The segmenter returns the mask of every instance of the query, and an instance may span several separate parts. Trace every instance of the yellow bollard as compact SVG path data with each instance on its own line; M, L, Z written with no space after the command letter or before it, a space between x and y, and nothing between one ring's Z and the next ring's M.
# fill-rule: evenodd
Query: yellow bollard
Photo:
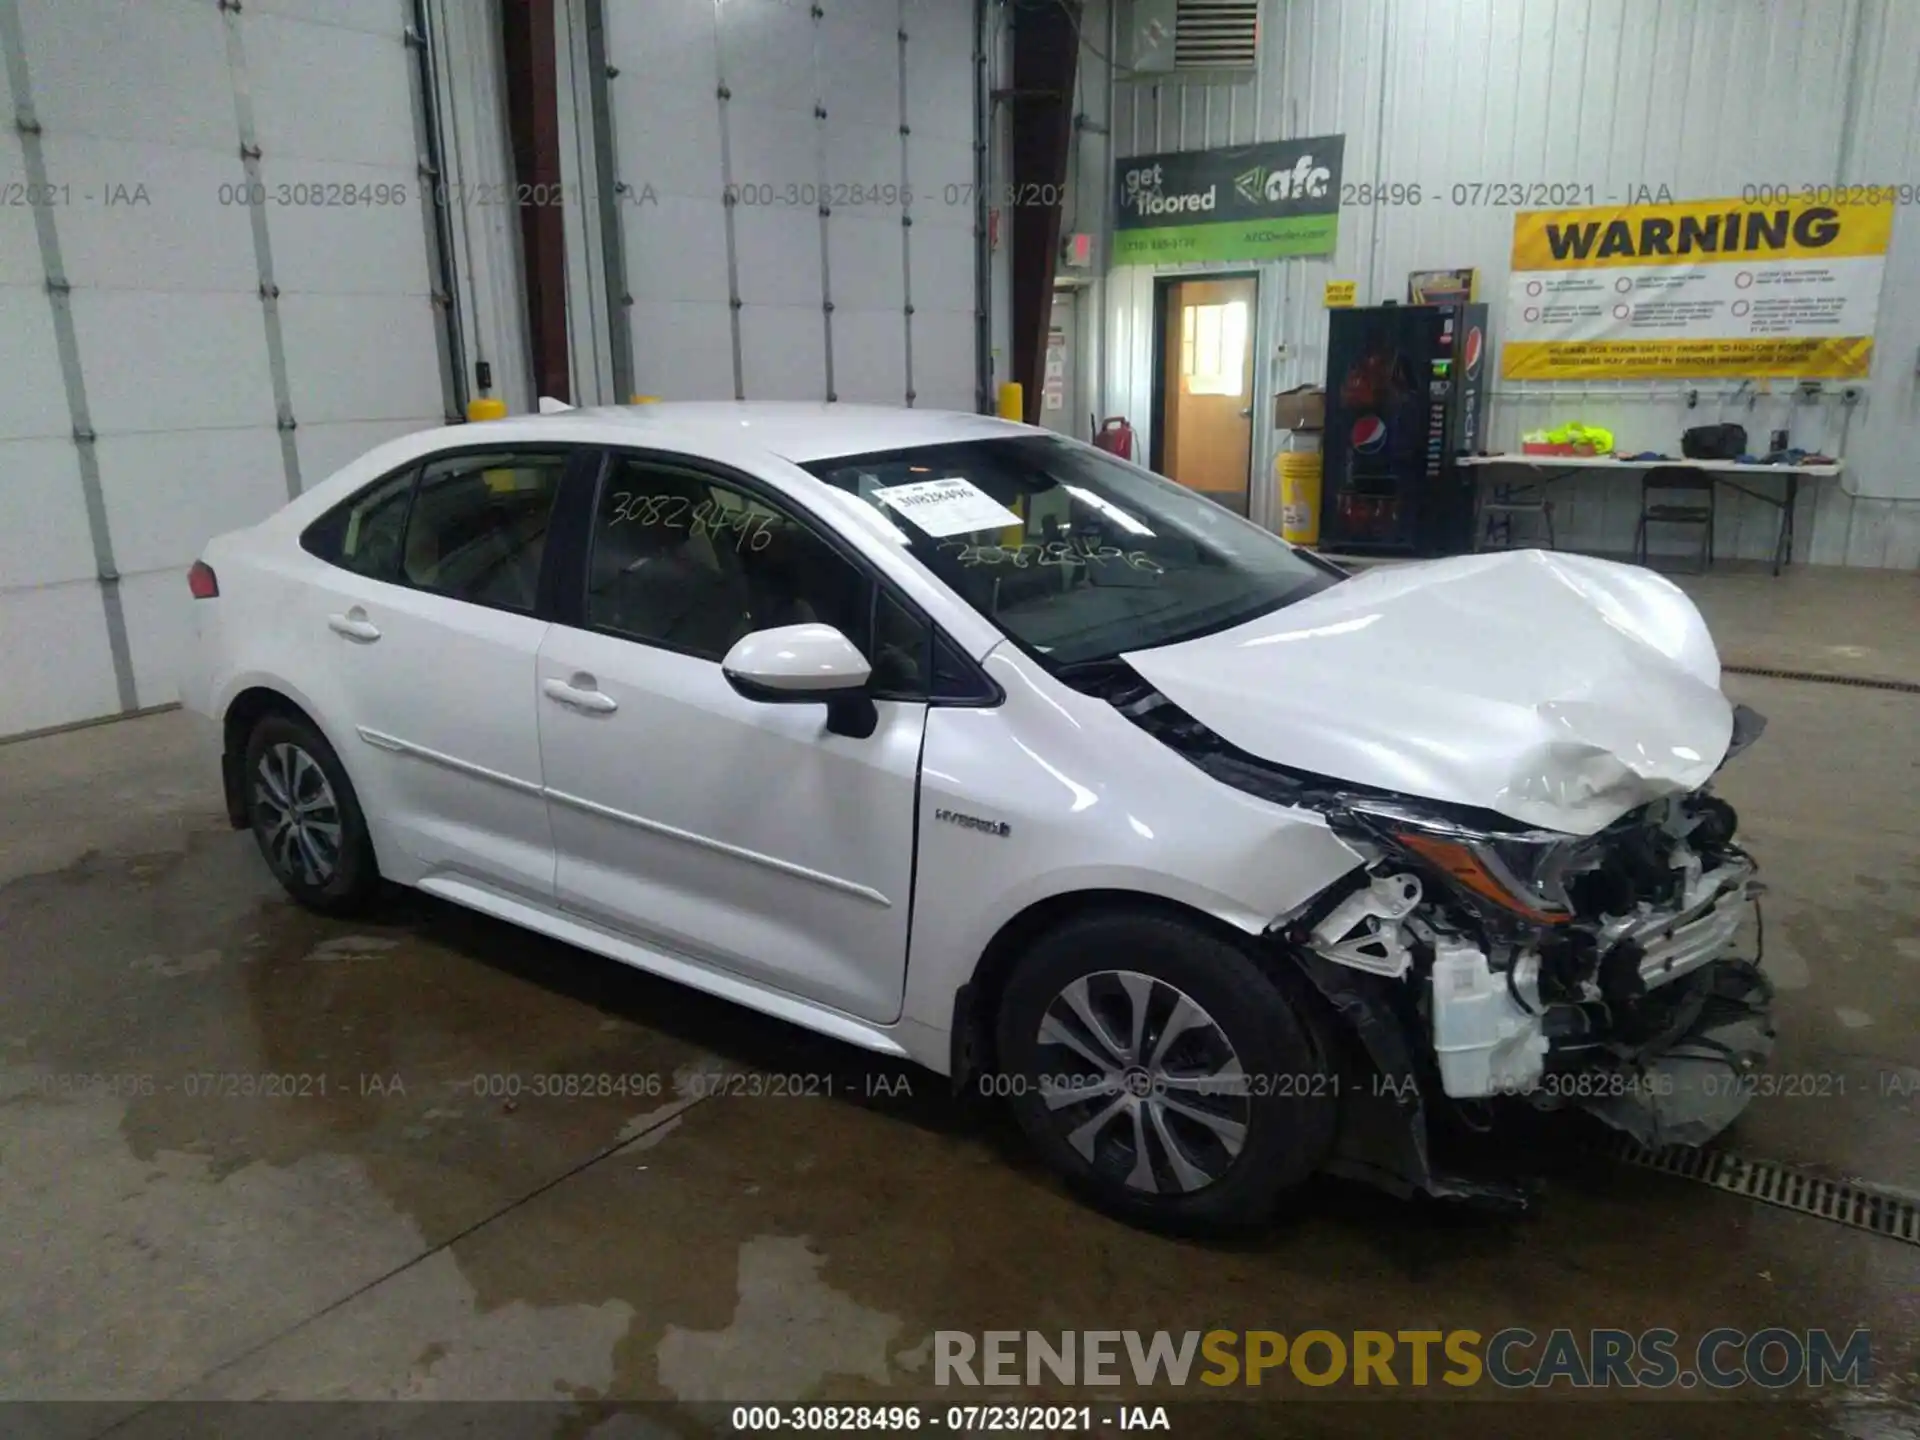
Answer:
M635 395L631 397L631 404L647 404L660 403L660 397L651 395Z
M1306 546L1316 545L1319 537L1323 473L1323 456L1317 451L1282 451L1276 461L1279 487L1283 538L1290 543Z
M480 396L470 399L466 407L466 417L471 422L494 420L505 418L508 412L505 402L494 396Z
M1018 524L1007 526L1002 530L999 544L1003 549L1019 550L1026 542L1026 502L1024 496L1016 496L1011 507L1012 512L1021 518Z

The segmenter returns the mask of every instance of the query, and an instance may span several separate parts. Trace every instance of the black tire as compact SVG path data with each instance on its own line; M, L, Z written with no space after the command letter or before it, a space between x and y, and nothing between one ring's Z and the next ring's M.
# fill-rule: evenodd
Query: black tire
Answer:
M1096 1206L1134 1224L1186 1233L1229 1233L1269 1223L1281 1196L1315 1172L1332 1147L1338 1123L1338 1084L1321 1015L1300 977L1259 964L1242 946L1178 917L1143 909L1091 913L1068 920L1036 941L1016 965L998 1007L996 1089L1006 1091L1020 1124L1045 1161ZM1147 1017L1121 1082L1058 1040L1042 1043L1042 1024L1058 1037L1060 1019L1085 1043L1096 1043L1066 990L1076 982L1079 1005L1091 1005L1112 1039L1132 1041L1113 1024L1140 1009ZM1198 1098L1194 1089L1161 1088L1221 1072L1219 1042L1229 1045L1245 1083ZM1166 1024L1183 999L1203 1012L1211 1027ZM1144 1093L1181 1105L1146 1111ZM1220 1125L1241 1125L1238 1149ZM1147 1174L1138 1168L1140 1148L1148 1150ZM1103 1112L1111 1116L1089 1137L1088 1130ZM1068 1139L1075 1130L1092 1158Z
M336 752L308 721L281 712L264 716L252 729L246 744L242 782L248 821L264 858L277 879L297 902L317 912L334 916L364 913L380 890L377 861L357 797ZM304 757L304 763L292 762L303 802L315 803L323 793L311 782L314 770L323 778L331 804L316 804L310 814L315 823L308 835L317 850L296 844L288 829L279 824L279 810L268 783L269 772L279 777L284 789L289 756ZM327 847L322 839L325 825L338 826L338 846Z

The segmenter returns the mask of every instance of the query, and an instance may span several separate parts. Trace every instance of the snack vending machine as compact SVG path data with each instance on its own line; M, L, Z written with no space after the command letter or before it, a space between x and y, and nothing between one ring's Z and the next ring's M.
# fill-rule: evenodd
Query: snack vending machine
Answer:
M1471 548L1476 470L1455 464L1460 455L1477 453L1484 445L1486 393L1491 364L1486 305L1392 305L1330 310L1321 548L1336 551L1427 556L1461 553Z

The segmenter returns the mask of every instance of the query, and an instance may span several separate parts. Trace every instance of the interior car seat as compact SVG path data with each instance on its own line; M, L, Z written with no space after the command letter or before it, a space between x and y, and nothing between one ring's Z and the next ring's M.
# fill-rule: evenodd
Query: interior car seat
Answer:
M748 584L735 557L692 526L694 508L708 498L706 487L693 480L655 474L646 478L648 498L663 496L685 500L685 505L658 507L659 518L648 523L603 512L595 536L589 586L589 616L595 623L699 654L720 655L753 627Z

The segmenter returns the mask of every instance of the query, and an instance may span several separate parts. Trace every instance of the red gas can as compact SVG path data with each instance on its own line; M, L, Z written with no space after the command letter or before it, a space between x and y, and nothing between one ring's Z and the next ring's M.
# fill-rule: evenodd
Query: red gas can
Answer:
M1134 447L1134 432L1124 417L1114 416L1102 421L1092 439L1093 445L1121 459L1132 460Z

